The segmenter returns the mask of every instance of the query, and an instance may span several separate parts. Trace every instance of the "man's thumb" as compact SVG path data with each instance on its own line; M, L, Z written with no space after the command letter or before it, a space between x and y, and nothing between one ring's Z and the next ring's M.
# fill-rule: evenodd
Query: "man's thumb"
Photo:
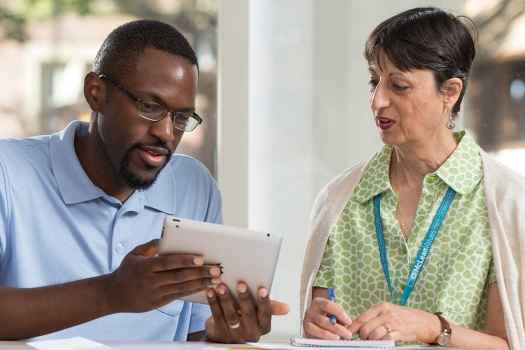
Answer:
M136 246L132 251L131 253L135 255L138 255L147 257L151 257L157 255L158 251L159 239L154 239L150 241L141 245Z

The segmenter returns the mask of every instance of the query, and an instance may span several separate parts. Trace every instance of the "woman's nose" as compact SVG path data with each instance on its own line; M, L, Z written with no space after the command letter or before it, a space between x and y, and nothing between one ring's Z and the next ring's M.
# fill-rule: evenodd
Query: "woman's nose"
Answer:
M379 110L388 106L389 104L389 97L384 85L382 81L379 81L375 88L371 91L370 96L370 105L372 110L375 111Z

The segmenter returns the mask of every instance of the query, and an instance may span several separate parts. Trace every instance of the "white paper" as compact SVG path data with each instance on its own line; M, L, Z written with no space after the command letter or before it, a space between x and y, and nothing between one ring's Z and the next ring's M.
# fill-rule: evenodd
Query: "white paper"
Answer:
M289 344L285 343L247 343L247 345L249 345L259 349L278 350L300 350L301 348L293 346ZM309 348L307 349L311 350L313 349Z
M317 339L303 338L297 337L290 340L291 345L302 347L334 348L351 348L362 349L366 348L371 349L390 349L395 348L395 341L389 340L327 340Z
M259 349L272 350L312 350L316 348L311 346L307 347L294 346L287 343L248 343L248 345L255 347ZM404 346L396 346L394 350L461 350L456 348L437 347L435 346L433 347L421 345L406 345ZM385 347L361 347L357 348L348 348L346 349L363 350L385 350ZM340 350L345 349L340 347L323 347L317 349L330 350Z
M39 341L27 342L27 345L39 350L109 350L113 348L105 345L85 338L79 337L75 337L73 338L60 339L52 340L45 340Z

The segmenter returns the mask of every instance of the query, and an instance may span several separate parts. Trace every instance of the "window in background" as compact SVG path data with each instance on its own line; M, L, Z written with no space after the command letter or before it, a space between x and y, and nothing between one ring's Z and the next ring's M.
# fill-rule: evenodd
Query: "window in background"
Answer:
M2 53L2 63L0 73L4 80L11 83L0 86L0 137L19 137L54 132L63 128L73 119L89 120L90 110L83 96L83 78L90 69L92 61L103 40L112 29L125 22L140 18L157 19L174 25L185 34L197 53L200 65L199 88L197 99L197 112L204 117L204 122L195 132L185 135L177 151L194 156L205 164L212 174L216 175L216 100L217 60L216 37L217 18L216 1L210 0L13 0L0 3L0 49Z
M466 125L477 134L478 141L484 149L495 154L499 160L525 175L525 40L525 2L521 0L468 0L466 4L467 14L473 18L478 31L477 54L470 81L466 111Z

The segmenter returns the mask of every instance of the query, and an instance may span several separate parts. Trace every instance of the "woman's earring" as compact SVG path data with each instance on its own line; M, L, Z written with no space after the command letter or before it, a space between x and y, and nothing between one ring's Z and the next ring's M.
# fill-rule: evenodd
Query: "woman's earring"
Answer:
M455 128L455 121L453 116L452 113L449 117L447 125L447 128L452 130L453 129Z

